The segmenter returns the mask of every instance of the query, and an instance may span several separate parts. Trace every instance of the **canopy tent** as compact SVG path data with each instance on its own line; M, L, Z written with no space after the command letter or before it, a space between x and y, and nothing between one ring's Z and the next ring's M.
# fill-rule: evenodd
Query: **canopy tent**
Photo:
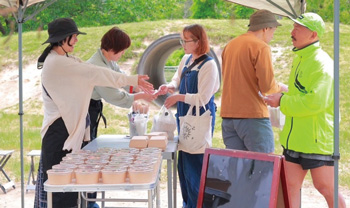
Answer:
M295 18L301 14L304 13L306 4L304 0L247 0L226 0L226 1L234 3L255 9L265 9L270 11L278 15L290 17Z
M0 0L0 5L10 8L10 10L15 18L18 25L18 55L19 85L19 111L18 115L20 116L20 149L21 171L21 207L24 208L24 179L23 156L23 114L24 116L23 107L23 87L22 64L22 24L28 20L32 18L38 13L52 4L55 0ZM25 12L26 8L37 3L37 6L35 12L25 17Z
M338 208L338 172L339 166L338 162L340 158L339 147L339 21L339 0L334 0L334 150L333 154L334 162L334 184L335 188L334 193L334 207ZM284 16L291 18L295 18L301 14L305 12L306 6L306 0L226 0L226 1L238 4L244 6L256 9L265 9L269 10L274 13L279 15Z
M37 3L45 1L46 0L31 0L25 1L27 0L22 1L14 0L0 0L0 5L3 5L7 7L14 7L19 8L19 5L22 5L27 4L27 6L30 6Z
M18 51L19 55L18 59L19 69L19 105L20 127L20 136L21 178L21 196L22 208L24 207L24 179L23 175L24 171L23 166L23 116L22 73L22 24L33 17L38 13L57 0L0 0L0 4L11 9L15 9L17 16L13 11L13 15L16 19L18 26L18 44L19 46ZM335 184L334 196L339 196L338 195L338 171L339 149L339 0L334 0L334 84L334 145L335 173L334 186ZM305 12L306 0L224 0L255 9L266 9L276 14L293 18L295 18L299 15ZM36 11L32 14L25 18L24 16L26 8L34 4L38 4ZM334 207L338 207L338 200L334 200Z

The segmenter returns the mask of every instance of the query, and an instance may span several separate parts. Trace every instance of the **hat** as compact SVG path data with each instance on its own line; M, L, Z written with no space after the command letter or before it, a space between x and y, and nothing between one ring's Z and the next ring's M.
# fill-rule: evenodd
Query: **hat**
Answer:
M55 43L65 39L67 37L74 34L82 34L86 35L86 33L82 32L79 31L77 27L75 22L72 19L68 18L60 18L53 21L48 24L48 30L49 38L42 44L49 43Z
M325 30L325 24L323 20L318 14L309 12L311 13L308 13L302 14L297 18L291 20L298 24L308 28L309 30L317 32L317 35L320 37L324 34Z
M250 19L248 27L249 27L248 31L256 31L265 28L270 27L274 27L281 26L281 24L276 20L275 15L271 12L267 10L258 10L250 16Z

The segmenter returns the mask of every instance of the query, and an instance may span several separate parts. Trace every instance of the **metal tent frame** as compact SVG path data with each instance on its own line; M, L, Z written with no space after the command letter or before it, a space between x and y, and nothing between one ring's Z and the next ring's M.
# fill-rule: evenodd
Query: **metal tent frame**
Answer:
M22 63L22 29L23 25L26 21L31 19L37 14L44 9L56 1L57 0L46 0L48 1L42 0L0 0L0 5L15 9L12 13L18 25L18 59L19 81L19 111L18 115L20 116L20 150L21 172L21 207L23 208L25 207L24 202L24 176L23 155L23 114L24 116L23 107L23 86ZM26 17L25 16L25 12L28 7L33 5L38 4L37 10L32 14ZM16 15L17 12L17 17Z
M41 11L56 1L57 0L0 0L0 5L2 5L11 8L16 8L17 17L13 11L13 16L14 16L18 25L18 41L19 79L19 106L20 126L20 147L21 169L21 198L22 208L24 207L24 180L23 157L23 100L22 55L22 24L26 21L32 18ZM338 196L338 172L339 166L338 162L340 158L339 147L339 11L340 5L339 0L334 0L334 157L335 162L334 165L334 184L335 188L334 192L334 196ZM267 9L276 14L295 18L300 14L304 12L306 0L229 0L225 0L230 2L257 9ZM34 13L25 18L24 16L27 7L39 3L41 4ZM335 197L334 203L334 207L338 208L338 197Z

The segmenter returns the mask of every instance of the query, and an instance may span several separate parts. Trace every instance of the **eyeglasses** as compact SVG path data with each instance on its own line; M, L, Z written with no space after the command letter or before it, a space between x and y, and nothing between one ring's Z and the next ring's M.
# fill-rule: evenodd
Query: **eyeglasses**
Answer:
M191 40L185 41L187 40L180 39L179 41L181 45L185 45L187 43L191 42L195 42L198 40Z

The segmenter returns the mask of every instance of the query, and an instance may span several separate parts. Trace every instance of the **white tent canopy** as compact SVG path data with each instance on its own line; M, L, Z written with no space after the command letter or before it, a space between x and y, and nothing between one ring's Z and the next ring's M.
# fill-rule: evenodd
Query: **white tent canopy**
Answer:
M238 4L244 6L256 9L265 9L270 11L278 15L290 17L295 18L301 14L304 13L305 9L305 0L226 0L226 1Z
M27 6L30 6L37 3L45 1L46 0L0 0L0 5L3 5L7 7L14 7L18 8L20 4L23 5L27 4Z

